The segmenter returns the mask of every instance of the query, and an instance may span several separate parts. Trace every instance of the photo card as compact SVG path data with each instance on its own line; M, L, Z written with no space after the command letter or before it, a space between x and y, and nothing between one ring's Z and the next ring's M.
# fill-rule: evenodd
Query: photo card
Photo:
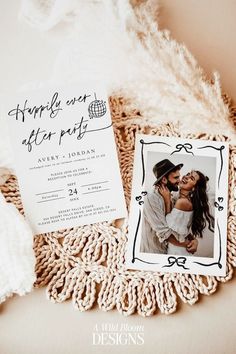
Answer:
M128 239L126 253L126 269L133 269L164 272L185 273L220 276L224 276L226 272L227 216L228 200L228 171L229 147L227 143L213 141L143 135L138 134L136 138L131 202L130 207Z

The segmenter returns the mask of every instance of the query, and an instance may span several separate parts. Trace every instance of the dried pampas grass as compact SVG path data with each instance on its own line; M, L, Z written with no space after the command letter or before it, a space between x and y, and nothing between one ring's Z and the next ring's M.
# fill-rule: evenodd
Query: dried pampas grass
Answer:
M131 107L140 110L144 119L151 123L162 123L171 121L180 124L180 130L186 133L196 133L205 132L211 134L224 134L235 140L234 130L230 122L228 106L223 102L219 76L217 73L213 73L211 80L207 79L203 71L186 47L172 39L169 32L159 30L157 20L159 2L154 0L140 1L134 0L130 2L126 0L118 1L85 1L69 2L70 6L65 7L63 18L63 6L58 10L59 0L50 1L51 6L38 28L45 29L43 23L47 20L46 29L53 27L55 23L54 19L51 23L49 18L65 19L73 19L69 36L63 38L55 65L52 81L63 84L67 82L96 80L106 84L109 95L120 94L128 99ZM45 1L25 0L23 5L27 8L26 4L41 5L41 14L42 16ZM31 24L36 17L37 11L33 12L31 20ZM27 19L29 20L31 12L27 11ZM55 10L61 15L56 16Z

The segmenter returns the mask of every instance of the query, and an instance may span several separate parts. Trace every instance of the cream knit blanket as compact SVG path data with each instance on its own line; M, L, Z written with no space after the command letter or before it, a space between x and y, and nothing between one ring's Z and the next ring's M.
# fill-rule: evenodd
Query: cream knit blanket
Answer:
M15 293L23 295L31 291L35 277L34 269L35 263L35 257L32 250L33 246L33 236L31 231L23 217L18 211L14 204L6 203L6 202L1 193L0 194L0 237L1 241L0 254L0 303L6 300L6 298ZM13 203L14 198L10 199Z

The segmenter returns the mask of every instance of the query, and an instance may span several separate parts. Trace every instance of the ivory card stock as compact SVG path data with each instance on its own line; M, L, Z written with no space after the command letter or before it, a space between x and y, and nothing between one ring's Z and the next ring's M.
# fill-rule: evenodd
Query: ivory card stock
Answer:
M126 209L113 130L106 93L100 86L96 85L74 86L67 88L53 88L29 92L19 95L7 103L6 117L9 124L9 131L15 156L15 166L25 213L28 221L36 234L125 217Z

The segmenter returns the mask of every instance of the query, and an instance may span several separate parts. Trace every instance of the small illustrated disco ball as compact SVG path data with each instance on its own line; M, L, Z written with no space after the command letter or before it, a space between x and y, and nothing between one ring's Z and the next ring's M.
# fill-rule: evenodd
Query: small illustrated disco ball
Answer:
M104 116L106 112L106 105L105 101L101 100L93 100L89 105L88 110L90 118L98 118Z

